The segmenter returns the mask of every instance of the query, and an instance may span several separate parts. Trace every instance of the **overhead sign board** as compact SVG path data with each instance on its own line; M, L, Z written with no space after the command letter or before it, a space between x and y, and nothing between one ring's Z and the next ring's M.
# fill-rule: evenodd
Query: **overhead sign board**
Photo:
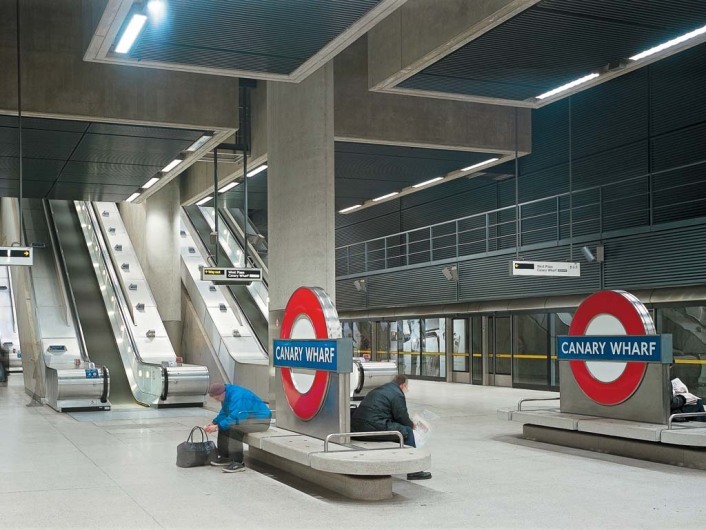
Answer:
M32 247L16 247L0 247L0 265L9 266L17 265L22 266L29 266L33 265L33 251Z
M249 283L253 281L262 281L262 270L258 268L236 268L214 267L203 267L201 270L201 281L210 281L216 283L228 284Z
M551 262L529 261L512 261L510 267L510 273L514 276L543 276L566 277L580 277L580 263L576 262Z

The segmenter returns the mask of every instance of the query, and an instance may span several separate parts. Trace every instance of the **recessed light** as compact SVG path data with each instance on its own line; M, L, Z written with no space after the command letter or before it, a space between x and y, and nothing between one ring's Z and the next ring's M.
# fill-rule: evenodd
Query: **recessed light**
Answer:
M205 143L212 139L214 137L211 135L203 135L190 146L185 150L192 153L202 147Z
M338 211L340 212L338 213L346 213L354 210L361 207L362 206L361 204L357 204L343 209Z
M125 54L130 50L143 28L147 20L147 16L140 14L134 14L117 45L115 49L115 53Z
M395 196L399 194L399 192L395 191L396 192L389 193L379 197L372 199L373 202L377 202L391 197Z
M257 168L251 171L247 174L248 177L252 177L260 173L268 168L268 167L265 163Z
M437 182L444 179L442 178L444 177L437 177L432 179L416 184L411 187L416 188L418 188L426 186L432 183Z
M212 200L214 198L211 196L209 196L202 199L196 203L199 207L200 206Z
M170 171L173 169L182 162L183 162L183 159L177 158L171 162L161 170L165 173Z
M134 192L127 200L126 198L126 202L130 202L134 201L138 196L139 198L140 193L138 192Z
M224 193L230 190L239 185L239 182L231 182L219 190L219 193Z
M601 75L597 73L592 73L578 79L554 89L544 93L537 96L536 95L536 99L543 99L557 94L568 90L576 86L580 85L589 81Z
M647 50L631 57L628 59L635 61L652 55L702 34L706 33L706 26L699 28L674 39L668 41L662 44Z
M496 157L493 158L489 159L467 167L461 169L461 171L469 171L476 168L496 161L500 159Z
M159 178L157 177L153 177L144 184L143 189L148 189L154 185L155 183L159 181Z

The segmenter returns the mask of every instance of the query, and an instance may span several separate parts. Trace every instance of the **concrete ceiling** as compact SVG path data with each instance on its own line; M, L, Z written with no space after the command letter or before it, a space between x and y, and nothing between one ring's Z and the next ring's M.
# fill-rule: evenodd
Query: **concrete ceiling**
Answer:
M85 61L134 66L114 74L140 71L150 78L158 78L158 72L146 68L292 82L298 82L334 58L367 32L369 89L380 92L535 108L704 41L704 34L647 60L625 65L626 57L706 24L706 3L700 0L443 0L201 0L97 0L88 4L93 14L83 21ZM208 129L130 126L89 121L29 118L24 120L24 196L123 201ZM337 210L390 193L493 157L493 151L477 152L364 144L336 142ZM16 126L9 117L0 123L0 193L10 196L18 192ZM129 53L117 54L114 48L135 12L148 15L147 24ZM604 73L600 78L560 95L539 102L534 96L594 70ZM205 104L199 93L192 93L195 107ZM145 112L164 108L156 100ZM251 188L257 202L257 182L254 178Z

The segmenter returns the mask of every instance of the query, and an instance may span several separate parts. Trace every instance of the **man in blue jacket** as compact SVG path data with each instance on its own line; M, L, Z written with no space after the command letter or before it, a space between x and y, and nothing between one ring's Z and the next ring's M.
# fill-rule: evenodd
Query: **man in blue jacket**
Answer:
M218 450L218 458L210 463L216 466L225 466L223 472L235 472L244 470L242 441L244 433L268 430L271 417L271 412L265 403L255 394L246 388L231 384L213 383L209 389L209 395L223 404L219 413L204 429L208 433L212 433L218 430L217 446Z

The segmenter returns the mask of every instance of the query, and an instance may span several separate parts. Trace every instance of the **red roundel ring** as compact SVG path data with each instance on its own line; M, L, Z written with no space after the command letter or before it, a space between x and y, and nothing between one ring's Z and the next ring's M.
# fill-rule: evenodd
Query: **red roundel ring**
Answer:
M646 335L655 333L648 315L638 309L642 305L637 298L630 294L623 291L600 291L587 298L579 307L573 318L569 331L569 336L583 336L591 321L596 317L602 314L611 315L620 321L625 330L627 335ZM647 368L647 363L627 362L624 371L616 380L609 382L603 382L595 379L586 366L586 361L569 361L572 372L579 386L590 399L602 405L614 405L624 402L637 390L643 378Z
M292 328L298 317L305 314L313 325L317 339L329 339L327 316L321 300L313 289L302 287L296 290L290 298L285 310L281 327L280 339L290 339ZM289 406L297 417L306 421L312 419L319 411L324 402L328 388L329 375L327 371L316 370L311 388L305 393L300 393L294 385L291 368L281 367L280 371L283 389Z

